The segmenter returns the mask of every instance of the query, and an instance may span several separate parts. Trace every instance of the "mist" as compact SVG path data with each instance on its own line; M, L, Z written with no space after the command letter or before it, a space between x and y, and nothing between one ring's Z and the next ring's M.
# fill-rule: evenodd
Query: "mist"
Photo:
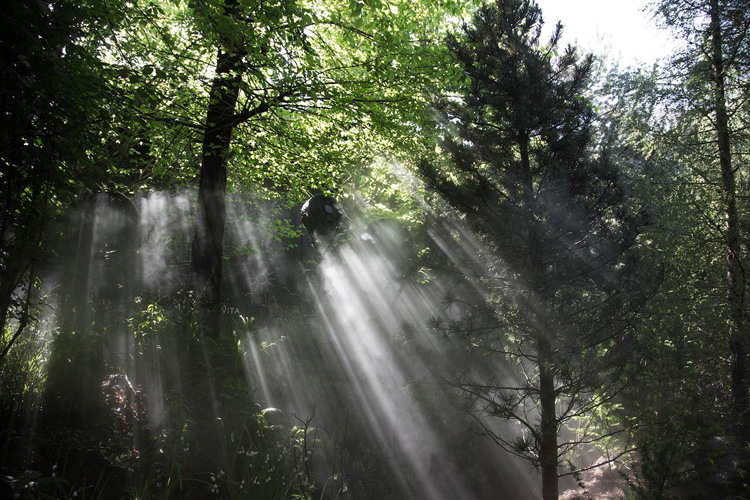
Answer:
M224 491L228 497L277 497L280 491L267 489L277 483L299 483L299 488L327 498L422 498L426 499L537 498L537 472L492 443L470 417L460 391L449 382L461 374L489 368L504 377L511 371L494 363L477 365L464 344L439 333L434 324L459 321L472 310L468 303L482 294L481 286L420 264L415 242L405 225L393 220L370 220L347 213L335 239L314 241L299 223L299 206L288 207L238 194L229 199L223 283L222 323L229 340L219 344L196 336L188 289L191 229L195 192L144 192L133 198L101 193L84 198L70 211L59 233L57 259L49 266L43 314L38 323L44 378L40 401L25 403L36 416L20 432L28 437L27 447L7 446L6 455L29 468L51 461L73 478L86 477L114 461L117 474L97 493L116 492L124 483L157 475L162 492L176 467L195 461L197 477L216 460L220 474L205 475L210 492ZM456 248L455 228L440 224L425 231L430 247L459 268L485 266L471 238ZM67 425L100 439L100 452L92 459L87 441L59 442L55 461L46 456L53 435ZM180 483L181 496L192 490ZM163 469L163 463L172 463L172 472Z

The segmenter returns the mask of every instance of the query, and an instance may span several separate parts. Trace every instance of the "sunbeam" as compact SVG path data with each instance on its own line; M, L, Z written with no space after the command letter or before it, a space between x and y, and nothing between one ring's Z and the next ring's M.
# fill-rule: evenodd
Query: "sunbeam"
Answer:
M393 220L347 221L350 233L346 240L313 246L304 234L278 236L278 220L290 217L291 211L238 197L229 203L222 321L236 345L197 335L187 285L194 194L153 192L138 195L134 201L102 194L83 204L71 219L76 238L67 243L65 258L74 264L59 273L45 324L53 336L44 406L49 408L39 432L48 432L57 421L108 421L108 432L101 437L103 449L117 460L116 474L131 478L149 474L140 464L191 459L198 476L213 465L259 488L275 484L271 475L237 467L249 460L280 460L266 451L261 436L283 423L299 429L288 449L300 478L297 450L313 445L307 433L322 433L328 437L304 468L312 481L364 495L371 480L386 497L431 499L480 498L494 496L485 478L498 474L504 475L505 498L532 498L534 490L519 468L481 438L465 431L472 422L457 409L462 395L450 382L454 368L462 367L486 376L487 363L472 368L466 350L428 327L437 317L456 322L470 314L469 299L487 293L481 279L453 279L434 270L419 271L414 240L404 225ZM442 222L428 231L435 250L468 277L486 277L494 269L480 243L459 227ZM236 367L244 381L226 395ZM236 431L231 422L239 418L244 430ZM249 424L247 418L261 408L265 409ZM445 302L446 294L461 300Z

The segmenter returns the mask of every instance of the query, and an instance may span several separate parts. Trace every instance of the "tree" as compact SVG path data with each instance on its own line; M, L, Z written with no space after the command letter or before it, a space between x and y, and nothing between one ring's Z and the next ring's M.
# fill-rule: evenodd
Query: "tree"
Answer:
M88 154L97 149L102 127L107 86L101 78L105 65L95 56L106 35L95 25L105 17L113 27L125 20L124 10L118 1L105 6L95 1L82 5L63 1L53 6L12 1L4 4L1 9L3 32L0 42L2 73L0 80L0 125L4 130L0 144L0 193L2 197L0 212L0 331L4 335L11 320L15 320L15 330L1 350L0 363L30 322L38 281L51 254L49 244L51 232L63 209L71 204L79 192L94 187L101 165L97 162L104 154Z
M586 96L594 62L592 55L581 58L575 48L567 47L557 55L562 28L558 25L546 47L540 43L542 21L539 6L528 0L500 0L482 6L459 36L449 36L447 43L469 82L457 95L437 100L442 146L450 161L423 161L419 167L428 187L443 197L466 221L482 243L489 262L479 277L490 300L489 314L479 327L458 326L478 349L513 361L524 376L516 386L491 375L479 381L467 374L454 382L468 397L485 430L504 448L525 458L541 469L543 499L558 498L559 463L579 444L597 440L589 434L558 442L558 435L565 424L603 406L618 390L618 372L637 310L651 289L638 282L641 262L635 200L626 200L627 186L622 172L623 156L615 136L595 133L595 111ZM520 437L508 438L493 429L486 419L501 418L521 425Z
M610 127L617 127L632 156L644 165L643 174L636 180L637 188L649 209L649 223L642 231L641 240L649 242L648 253L660 275L661 287L644 307L633 341L627 376L629 381L618 399L620 406L617 417L630 431L631 440L637 448L639 469L634 478L634 486L641 495L666 495L674 488L696 481L709 482L720 476L717 457L728 450L717 450L716 443L725 442L728 400L728 377L717 376L717 360L726 354L725 324L726 314L722 292L726 265L720 258L722 242L716 231L715 215L719 209L714 188L705 181L705 167L697 165L710 153L689 146L694 140L695 121L669 106L671 89L659 67L648 69L614 70L603 89L608 98L605 114Z
M198 23L217 46L215 75L209 92L203 133L197 215L191 265L191 287L196 299L201 331L218 336L221 298L221 268L228 167L233 134L241 134L236 142L253 156L254 149L277 148L270 153L300 164L299 158L288 158L290 149L301 157L308 155L315 135L327 145L337 142L352 143L352 135L375 131L394 138L403 121L414 115L414 101L419 99L424 86L440 74L444 66L435 62L441 56L427 41L441 21L436 12L423 5L410 3L400 10L397 4L376 1L350 2L349 10L343 12L322 2L315 8L299 2L254 2L242 4L229 0L223 4L202 4L194 10ZM343 179L347 169L329 164L326 169L307 165L307 179L295 180L331 186ZM290 186L273 178L265 168L264 183L287 190ZM244 164L238 175L249 179L248 171L263 170L245 160L236 160ZM462 2L442 2L446 12L462 11ZM269 170L277 175L288 176L289 166ZM313 122L311 131L294 122ZM338 156L337 160L353 165L356 161ZM269 164L267 155L262 161Z
M678 0L661 0L654 7L666 24L687 42L685 49L674 58L670 67L670 80L677 83L667 95L690 125L674 136L684 146L688 145L706 159L698 164L699 176L718 195L709 202L718 202L722 209L711 216L724 218L722 223L716 218L711 225L721 233L726 261L726 310L729 328L727 334L730 362L733 423L738 438L746 445L750 440L750 366L749 362L750 326L748 322L748 283L745 270L747 211L738 204L740 193L737 181L747 175L739 157L741 108L745 105L748 86L748 64L750 19L747 15L748 3L744 0L704 0L697 2L685 2ZM714 212L708 207L703 207L706 214Z

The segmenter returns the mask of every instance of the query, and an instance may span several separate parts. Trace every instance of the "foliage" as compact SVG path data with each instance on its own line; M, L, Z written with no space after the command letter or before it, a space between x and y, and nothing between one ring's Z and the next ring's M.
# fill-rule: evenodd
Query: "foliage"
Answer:
M187 390L179 390L179 381L167 376L167 372L158 375L158 380L148 380L145 388L123 373L108 375L100 387L70 382L84 377L98 385L101 376L87 371L100 365L85 356L100 357L103 351L90 342L98 337L77 333L57 336L52 347L54 358L45 368L48 374L44 405L22 407L3 405L3 416L19 419L29 412L43 415L42 439L49 440L49 451L28 462L27 449L6 449L4 453L14 453L18 464L28 463L32 468L7 470L4 482L23 498L109 498L113 496L131 498L199 498L204 495L218 495L231 498L308 498L314 487L305 463L312 458L315 447L315 432L308 419L302 426L285 425L277 418L271 418L276 409L255 410L244 383L230 387L233 370L242 370L242 363L225 372L223 393L237 406L221 418L217 434L197 431L202 422L202 410L194 405L202 404ZM135 357L119 369L137 377L177 358L181 364L191 359L184 341L179 311L166 311L156 304L144 304L129 321L129 332L135 342ZM203 461L201 452L219 435L226 458L224 465ZM155 390L165 391L163 403L153 396ZM87 432L72 432L75 423ZM32 396L33 387L23 391L25 397Z
M743 491L742 448L725 429L741 429L747 313L744 273L748 244L748 9L747 0L658 0L652 9L686 45L666 66L608 75L603 87L591 87L596 61L561 43L559 28L542 41L540 12L532 1L500 0L481 6L473 0L209 0L102 0L35 2L11 0L0 5L0 417L2 483L24 498L201 498L214 495L236 498L394 497L420 478L393 479L388 446L375 439L365 411L300 418L263 408L261 391L245 372L257 362L280 378L271 389L282 394L286 383L327 387L334 403L354 409L360 400L337 393L349 375L325 332L325 314L313 300L322 290L316 253L296 220L299 204L316 188L337 196L355 232L374 219L396 219L408 227L420 252L420 298L435 303L437 342L428 349L414 342L415 325L393 334L400 364L418 366L446 350L446 368L459 368L447 383L465 397L454 399L498 445L557 475L592 465L587 452L605 448L611 458L635 445L633 495L644 498L679 496L681 484L724 487L717 495ZM252 313L232 314L218 339L202 338L182 284L195 208L191 200L164 206L164 219L179 220L179 237L138 233L150 191L166 190L175 198L197 186L202 165L216 152L204 139L218 125L227 126L225 161L232 225L221 238L228 287L247 278L253 286ZM463 433L464 417L457 417L442 387L414 385L412 396L452 449L446 463L472 475L476 492L491 492L493 455ZM168 248L169 273L154 275L142 290L132 274L150 269L139 237ZM236 92L220 120L209 114L222 100L214 89L230 83ZM286 382L290 348L315 355ZM221 305L239 312L230 291ZM425 372L445 373L427 362Z
M742 122L744 85L742 52L747 24L732 14L738 6L732 2L664 2L656 2L653 9L686 45L667 65L649 73L637 72L617 76L612 88L616 101L613 111L627 136L627 143L651 164L650 181L656 195L651 201L654 215L647 233L665 276L662 291L647 306L647 320L637 337L638 376L625 397L626 411L638 437L644 462L639 495L671 495L677 485L696 480L731 492L732 474L741 472L723 462L733 456L740 464L734 444L718 451L715 442L731 441L726 429L737 428L736 378L737 356L728 363L726 353L736 352L732 346L745 323L737 309L746 309L730 290L741 282L730 265L735 248L746 245L746 206L740 203L732 210L732 199L745 197L747 171L740 152L746 143ZM723 74L727 100L720 104L718 74ZM730 117L722 128L719 109L725 105ZM712 44L719 40L710 26L721 26L724 43ZM719 23L711 21L712 6L719 8ZM719 147L726 131L730 149ZM727 65L717 73L717 63ZM728 170L726 159L734 166Z
M531 2L500 1L481 7L460 35L449 36L447 43L470 80L458 95L444 97L435 103L441 115L439 138L449 160L436 164L424 161L420 168L428 186L444 197L473 231L486 255L474 271L489 300L488 309L457 328L477 350L514 363L518 376L490 370L480 379L469 373L456 378L455 386L466 394L470 411L498 445L542 468L544 498L557 497L557 464L578 446L606 438L612 430L584 431L571 439L557 438L558 431L606 404L620 389L621 362L640 306L654 287L642 278L647 265L638 235L641 222L634 208L639 202L628 185L626 172L640 175L638 163L623 161L617 135L610 130L595 136L595 118L591 104L585 98L593 62L591 56L580 58L572 46L558 53L560 25L546 46L540 42L541 22L539 9ZM492 423L496 418L511 421L521 430L516 433Z

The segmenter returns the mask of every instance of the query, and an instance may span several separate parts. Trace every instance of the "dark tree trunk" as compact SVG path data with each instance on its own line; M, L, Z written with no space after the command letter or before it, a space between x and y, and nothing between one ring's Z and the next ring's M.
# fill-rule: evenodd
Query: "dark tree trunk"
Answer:
M200 333L215 337L219 335L223 244L226 214L225 200L227 179L226 163L233 130L236 125L235 109L238 97L240 78L239 74L240 56L226 53L219 49L217 58L216 73L211 90L202 147L202 158L194 239L192 245L191 276L191 287L195 297Z
M202 147L202 156L191 264L191 287L196 303L199 336L218 338L220 334L222 261L226 213L227 162L233 131L238 122L235 110L239 94L242 57L218 48L216 70L210 91ZM190 384L186 391L187 399L195 409L194 417L198 428L202 429L202 435L197 438L197 451L195 459L201 470L225 469L228 464L223 432L216 424L221 413L219 407L220 396L216 393L214 368L222 364L221 355L204 344L201 349L191 349L187 359ZM235 7L236 3L229 0L226 5L229 15Z
M541 424L540 422L539 455L542 477L542 500L558 500L558 455L556 404L556 396L554 382L554 372L549 366L551 354L548 338L540 338L538 360L539 365Z
M732 165L729 128L725 89L725 65L722 50L723 46L719 0L710 0L712 57L715 100L715 126L717 137L726 223L728 302L730 310L731 327L729 339L731 366L733 410L738 431L738 437L745 443L750 442L750 387L748 377L747 355L748 327L745 315L745 278L742 260L742 247L739 217L737 209L735 175Z
M554 370L551 365L552 353L548 324L543 312L545 308L544 303L536 303L544 300L543 283L545 282L544 269L543 244L541 233L535 222L534 191L529 152L529 137L525 135L519 138L519 144L523 185L523 197L527 218L527 248L529 259L529 272L532 297L529 302L529 314L537 339L537 365L539 372L539 388L540 426L537 441L542 478L542 500L558 500L558 454L557 431L556 398Z

